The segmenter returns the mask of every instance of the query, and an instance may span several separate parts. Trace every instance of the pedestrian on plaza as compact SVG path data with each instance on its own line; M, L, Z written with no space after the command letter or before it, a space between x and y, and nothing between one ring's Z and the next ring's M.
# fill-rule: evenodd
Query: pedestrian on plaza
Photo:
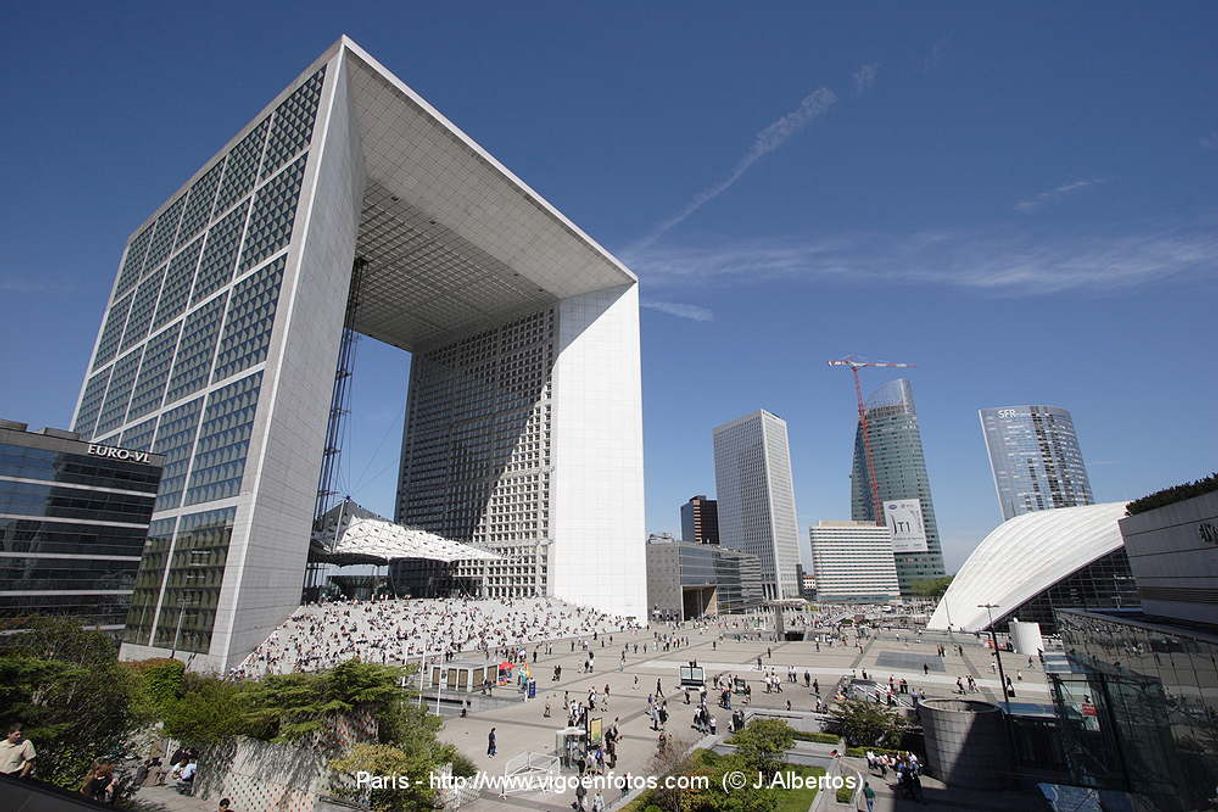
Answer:
M33 769L36 752L32 742L23 738L21 722L12 722L8 727L5 739L0 742L0 774L16 777L27 777Z
M106 804L112 804L118 783L117 777L114 772L113 764L102 760L97 760L85 777L80 790L81 794L95 801Z
M497 751L496 727L492 727L489 732L488 737L488 744L487 755L492 758L496 757Z
M876 793L868 781L865 781L862 792L865 803L867 812L874 812Z

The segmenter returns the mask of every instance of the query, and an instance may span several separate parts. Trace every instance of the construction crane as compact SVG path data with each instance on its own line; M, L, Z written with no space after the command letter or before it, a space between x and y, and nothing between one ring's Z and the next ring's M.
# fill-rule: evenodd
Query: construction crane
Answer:
M884 524L883 505L879 498L879 489L875 469L868 427L868 417L859 372L863 368L910 368L916 365L907 363L862 361L852 357L826 361L829 367L848 367L852 373L857 402L859 425L864 447L864 457L870 488L872 511L877 524Z

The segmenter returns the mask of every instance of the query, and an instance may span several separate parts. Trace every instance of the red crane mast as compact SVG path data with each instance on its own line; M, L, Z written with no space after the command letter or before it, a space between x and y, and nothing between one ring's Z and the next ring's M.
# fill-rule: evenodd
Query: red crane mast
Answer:
M881 362L863 361L851 357L826 361L829 367L847 367L851 370L856 396L860 431L862 436L866 469L870 486L871 502L876 523L884 524L883 505L879 498L879 491L868 427L868 417L859 372L863 368L910 368L916 365L900 362Z

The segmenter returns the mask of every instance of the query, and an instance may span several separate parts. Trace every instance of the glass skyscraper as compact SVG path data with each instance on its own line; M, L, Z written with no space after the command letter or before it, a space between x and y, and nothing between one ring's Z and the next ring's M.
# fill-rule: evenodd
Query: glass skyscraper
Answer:
M800 594L796 571L799 560L797 523L786 422L764 409L714 428L713 434L720 540L721 546L742 550L756 556L760 563L765 598L797 598Z
M919 499L927 551L894 553L901 595L910 595L913 582L944 576L945 572L918 421L910 381L899 378L882 386L871 394L867 402L868 432L880 501ZM855 450L852 471L852 520L877 522L882 506L873 505L861 424L856 427Z
M1041 510L1093 504L1094 500L1071 415L1066 409L1046 405L1023 406L980 409L979 414L998 498L1004 521L1025 513Z

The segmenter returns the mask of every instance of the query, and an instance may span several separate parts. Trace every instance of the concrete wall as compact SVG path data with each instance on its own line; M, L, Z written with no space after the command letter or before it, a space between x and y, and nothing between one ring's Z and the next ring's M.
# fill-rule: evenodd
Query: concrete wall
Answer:
M1144 613L1185 621L1218 624L1218 491L1121 519L1119 523Z
M1001 710L996 706L985 702L957 699L929 699L920 704L918 714L923 725L928 772L950 786L984 789L1000 788L1010 784L1008 739Z

